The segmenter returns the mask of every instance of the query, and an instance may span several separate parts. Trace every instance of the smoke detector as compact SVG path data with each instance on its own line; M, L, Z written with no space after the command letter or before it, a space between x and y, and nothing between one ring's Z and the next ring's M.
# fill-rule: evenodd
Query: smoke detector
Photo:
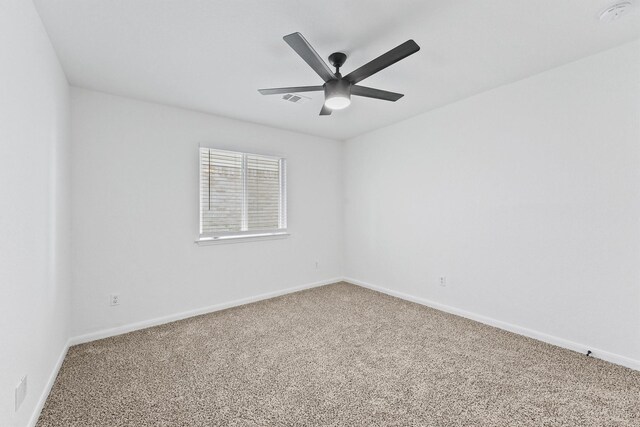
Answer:
M631 1L625 1L613 5L604 10L600 15L600 20L604 22L611 22L618 19L623 15L628 12L632 5Z

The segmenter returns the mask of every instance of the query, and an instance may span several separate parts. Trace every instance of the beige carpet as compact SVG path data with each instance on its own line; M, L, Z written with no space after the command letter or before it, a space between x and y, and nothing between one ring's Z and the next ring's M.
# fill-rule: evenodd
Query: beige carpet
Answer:
M339 283L70 348L37 426L432 426L640 426L640 373L448 314L348 284Z

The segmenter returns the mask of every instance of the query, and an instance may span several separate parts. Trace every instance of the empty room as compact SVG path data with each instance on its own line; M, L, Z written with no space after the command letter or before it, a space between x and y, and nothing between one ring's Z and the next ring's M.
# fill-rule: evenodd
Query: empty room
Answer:
M640 0L325 0L0 0L0 427L411 426L567 427L640 426Z

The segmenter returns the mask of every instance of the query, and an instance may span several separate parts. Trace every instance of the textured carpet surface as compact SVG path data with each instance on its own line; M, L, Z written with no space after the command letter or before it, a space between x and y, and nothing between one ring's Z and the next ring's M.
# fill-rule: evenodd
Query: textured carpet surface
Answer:
M69 351L37 426L381 426L640 426L640 373L445 313L348 284L339 283L73 347Z

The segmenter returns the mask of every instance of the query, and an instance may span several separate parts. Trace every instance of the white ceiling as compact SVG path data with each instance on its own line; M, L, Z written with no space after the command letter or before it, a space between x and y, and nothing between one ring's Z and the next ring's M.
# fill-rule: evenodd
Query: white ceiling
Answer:
M612 23L601 23L598 14L613 2L609 0L348 0L339 1L267 0L34 0L71 84L101 91L198 110L229 117L336 139L346 139L472 95L537 73L640 37L640 8L636 3L631 13ZM395 103L355 97L350 108L324 117L318 116L323 100L322 92L308 93L313 99L302 106L284 101L278 96L261 96L257 88L322 84L321 80L282 39L285 34L300 31L324 59L333 51L342 51L350 55L342 70L345 74L410 38L421 46L421 51L363 81L363 85L402 93L406 96Z

